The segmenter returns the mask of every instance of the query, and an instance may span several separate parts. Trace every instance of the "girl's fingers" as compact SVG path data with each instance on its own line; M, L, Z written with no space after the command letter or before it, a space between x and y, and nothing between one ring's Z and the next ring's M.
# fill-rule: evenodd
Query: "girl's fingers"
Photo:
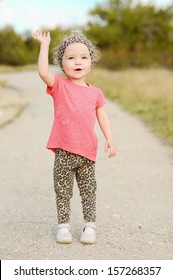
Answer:
M108 144L106 142L104 150L106 153L108 150Z
M108 152L109 149L109 153L108 157L110 158L116 155L116 151L115 147L107 142L105 144L104 151L107 152Z
M40 30L36 30L36 34L37 36L40 35Z
M109 153L109 158L115 156L116 154L116 152L115 147L111 147Z
M109 158L112 157L112 153L113 155L112 150L110 147L109 154Z

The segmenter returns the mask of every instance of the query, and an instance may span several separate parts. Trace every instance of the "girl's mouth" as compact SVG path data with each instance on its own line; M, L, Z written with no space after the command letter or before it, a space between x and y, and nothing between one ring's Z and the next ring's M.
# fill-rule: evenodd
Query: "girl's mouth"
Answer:
M83 70L80 68L76 68L75 71L78 71L76 72Z

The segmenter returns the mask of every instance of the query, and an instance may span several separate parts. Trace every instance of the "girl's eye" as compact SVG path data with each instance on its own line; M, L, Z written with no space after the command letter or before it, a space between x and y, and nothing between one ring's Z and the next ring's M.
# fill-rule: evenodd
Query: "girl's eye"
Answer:
M70 60L74 58L72 57L67 58L70 59Z
M87 59L87 57L85 56L83 57L81 58L83 59Z

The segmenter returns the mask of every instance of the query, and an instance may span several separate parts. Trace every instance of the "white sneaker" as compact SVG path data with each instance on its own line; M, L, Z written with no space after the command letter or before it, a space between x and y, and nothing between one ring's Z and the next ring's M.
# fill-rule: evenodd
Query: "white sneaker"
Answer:
M58 226L56 238L56 241L59 243L64 244L68 244L72 242L72 236L70 226L67 224L62 224L58 225Z
M81 235L80 240L81 243L90 245L95 243L96 241L96 228L90 227L91 226L86 226L83 230Z

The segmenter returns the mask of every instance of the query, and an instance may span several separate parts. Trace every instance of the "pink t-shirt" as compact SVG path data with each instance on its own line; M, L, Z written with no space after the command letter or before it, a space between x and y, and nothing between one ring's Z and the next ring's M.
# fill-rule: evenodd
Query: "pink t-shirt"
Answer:
M93 161L96 161L96 158L98 143L97 137L95 133L94 128L96 120L96 109L104 105L105 103L105 99L101 90L100 89L89 84L87 87L74 84L69 80L58 75L55 75L55 81L53 87L47 87L46 92L52 96L54 103L54 120L52 128L48 142L46 148L51 149L54 153L56 150L56 148L60 148L87 158Z

